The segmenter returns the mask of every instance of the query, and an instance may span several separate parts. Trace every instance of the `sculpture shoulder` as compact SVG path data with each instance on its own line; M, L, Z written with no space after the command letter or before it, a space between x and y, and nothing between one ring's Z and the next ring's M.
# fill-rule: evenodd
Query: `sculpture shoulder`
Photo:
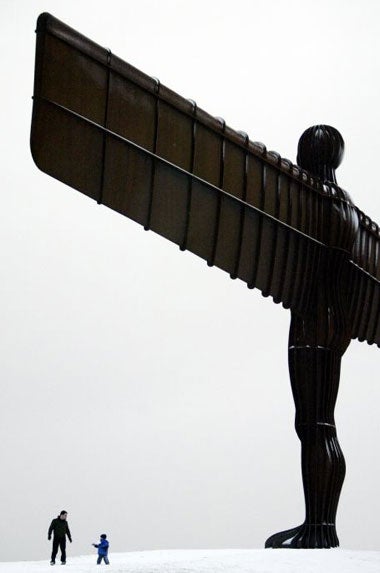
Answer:
M333 199L337 199L349 204L351 206L356 207L350 195L347 191L336 184L331 182L325 182L323 185L323 190L325 195L327 195Z

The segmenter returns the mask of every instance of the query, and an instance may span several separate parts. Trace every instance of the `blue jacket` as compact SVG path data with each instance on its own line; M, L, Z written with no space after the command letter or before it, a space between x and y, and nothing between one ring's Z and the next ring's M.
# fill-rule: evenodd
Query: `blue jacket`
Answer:
M98 555L101 556L106 556L108 553L109 543L107 539L102 539L101 537L99 544L94 544L95 546L98 550Z

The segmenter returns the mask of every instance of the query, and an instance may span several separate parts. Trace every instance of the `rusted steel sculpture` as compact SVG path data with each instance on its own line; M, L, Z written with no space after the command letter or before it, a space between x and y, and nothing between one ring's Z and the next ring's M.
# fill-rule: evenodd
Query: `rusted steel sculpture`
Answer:
M338 390L341 358L352 338L380 345L380 229L353 204L348 194L336 185L335 172L343 156L343 139L334 128L322 125L309 128L300 139L296 166L258 143L252 143L246 134L233 131L221 119L212 117L197 107L193 101L186 100L48 14L42 14L38 19L31 149L37 166L50 175L174 242L183 250L188 250L246 283L291 311L289 346L289 369L296 410L296 430L301 442L303 483L306 509L305 522L299 527L273 535L266 542L267 547L321 548L338 546L335 522L337 507L345 472L345 463L336 435L334 408Z

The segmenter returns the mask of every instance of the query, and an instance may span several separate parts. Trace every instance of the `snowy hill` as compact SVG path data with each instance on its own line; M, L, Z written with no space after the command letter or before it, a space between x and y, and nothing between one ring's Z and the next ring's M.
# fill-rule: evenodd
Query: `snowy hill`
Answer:
M331 550L234 550L168 550L120 553L110 553L110 565L96 565L96 555L69 558L64 570L73 573L87 573L104 570L116 573L322 573L357 573L378 573L380 569L380 551L353 551L337 549ZM51 568L48 559L46 561L32 562L24 562L0 563L0 573L42 573L48 571L62 570L60 563Z

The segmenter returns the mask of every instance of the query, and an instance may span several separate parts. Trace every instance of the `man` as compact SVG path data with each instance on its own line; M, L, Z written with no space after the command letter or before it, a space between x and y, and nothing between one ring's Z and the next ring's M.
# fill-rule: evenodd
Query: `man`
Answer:
M51 559L50 564L53 565L55 564L55 560L59 547L61 551L61 564L66 564L66 534L71 544L72 540L71 535L67 521L67 511L62 510L58 517L52 520L51 524L48 531L48 540L51 540L51 536L53 532L53 545Z

